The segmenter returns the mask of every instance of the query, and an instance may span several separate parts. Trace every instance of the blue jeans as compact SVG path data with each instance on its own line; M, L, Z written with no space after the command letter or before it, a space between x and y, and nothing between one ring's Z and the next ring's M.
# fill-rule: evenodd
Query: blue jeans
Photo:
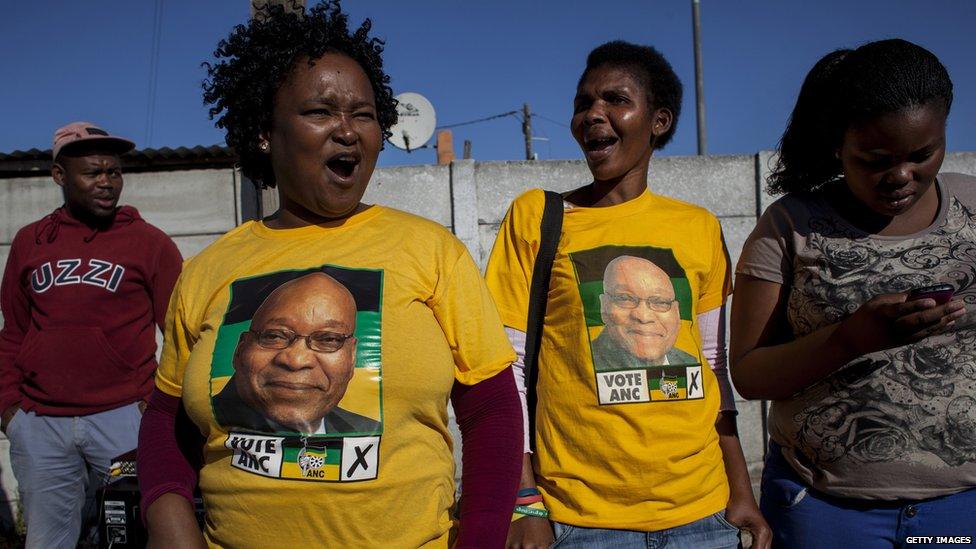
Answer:
M107 482L112 458L136 448L141 415L137 402L126 406L91 415L70 417L39 416L32 412L17 411L7 429L12 469L17 480L27 529L26 548L74 548L78 542L83 524L97 517L94 496L96 490Z
M888 549L906 547L923 547L937 544L936 536L967 536L976 543L976 488L951 495L923 500L877 501L833 497L813 490L804 483L782 456L781 449L777 444L771 443L762 477L760 508L774 534L773 548L808 549L833 549L841 547L864 549Z
M674 549L736 549L739 544L739 529L724 519L725 512L721 511L688 524L654 532L585 528L554 522L555 541L551 548L568 549L576 548L583 549L626 549L630 548L653 549L661 548Z

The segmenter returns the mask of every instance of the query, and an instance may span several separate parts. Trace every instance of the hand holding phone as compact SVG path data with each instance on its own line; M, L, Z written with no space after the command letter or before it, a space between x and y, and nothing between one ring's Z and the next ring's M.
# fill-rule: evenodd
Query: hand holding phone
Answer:
M950 301L954 293L954 287L949 284L939 284L912 289L908 294L907 301L922 299L933 299L938 305L942 305Z
M909 292L906 300L906 294L879 294L864 303L850 316L841 321L835 332L841 345L860 355L905 345L945 331L967 312L964 305L960 300L953 301L954 288L949 283L918 288ZM917 303L918 299L932 299L937 305Z

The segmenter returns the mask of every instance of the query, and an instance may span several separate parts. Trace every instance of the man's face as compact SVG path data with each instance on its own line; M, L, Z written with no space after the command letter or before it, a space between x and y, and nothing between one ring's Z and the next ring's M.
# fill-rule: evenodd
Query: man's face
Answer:
M68 156L62 153L52 168L52 178L62 187L65 203L72 215L81 220L102 220L112 218L123 187L123 181L120 162L117 155L106 152L94 152L90 154L75 156Z
M259 342L258 333L311 335L324 336L323 332L343 336L352 334L355 329L356 305L350 293L334 279L323 274L312 274L285 284L272 293L254 315L250 331L243 334L234 355L235 377L238 391L245 403L259 411L267 418L294 431L305 433L315 432L324 416L334 409L343 396L354 372L356 339L346 339L334 352L311 350L304 337L299 337L284 349L268 349Z
M672 349L677 338L680 321L679 309L671 281L665 272L649 261L633 257L624 256L614 260L608 265L604 278L604 292L601 296L601 313L605 328L613 341L639 359L658 362Z

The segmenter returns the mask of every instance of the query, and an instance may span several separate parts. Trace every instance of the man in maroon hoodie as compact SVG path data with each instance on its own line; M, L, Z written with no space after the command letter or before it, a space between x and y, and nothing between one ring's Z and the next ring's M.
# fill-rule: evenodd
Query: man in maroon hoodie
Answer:
M143 403L153 389L156 326L162 326L170 294L181 269L182 257L170 238L143 220L135 208L117 205L123 185L119 155L134 148L133 142L112 135L89 123L77 122L59 129L54 135L52 177L63 190L64 204L45 217L19 230L13 241L3 276L0 298L4 322L0 337L0 406L3 430L10 441L11 464L18 483L26 521L28 547L75 547L84 519L94 510L93 491L107 480L111 458L135 448Z

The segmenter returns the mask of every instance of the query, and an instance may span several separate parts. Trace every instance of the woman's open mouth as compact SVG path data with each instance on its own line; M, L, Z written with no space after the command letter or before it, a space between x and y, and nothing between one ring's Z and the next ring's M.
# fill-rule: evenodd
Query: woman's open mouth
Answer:
M360 163L360 156L350 153L343 153L334 156L326 162L326 166L339 182L351 182Z
M615 145L620 140L612 136L600 136L586 139L584 143L584 152L586 159L590 162L595 162L602 161L610 155Z

